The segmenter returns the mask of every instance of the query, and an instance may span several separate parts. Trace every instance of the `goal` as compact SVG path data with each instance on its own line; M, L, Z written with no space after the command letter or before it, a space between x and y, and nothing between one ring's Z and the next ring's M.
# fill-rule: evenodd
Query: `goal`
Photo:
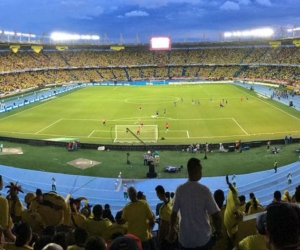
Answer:
M158 138L158 126L156 125L142 125L144 126L136 125L115 125L115 137L114 142L125 143L141 143L141 141L147 143L153 143L157 142ZM137 132L139 127L140 127L140 133L138 136ZM129 130L131 131L127 131L127 127ZM132 131L132 133L129 132Z
M165 85L166 83L166 81L164 80L154 80L152 79L146 84L151 85L163 85L161 84Z

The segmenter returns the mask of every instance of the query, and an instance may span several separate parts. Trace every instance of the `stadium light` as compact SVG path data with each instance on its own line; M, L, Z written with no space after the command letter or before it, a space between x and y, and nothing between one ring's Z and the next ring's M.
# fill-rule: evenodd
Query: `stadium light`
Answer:
M100 37L96 35L86 35L72 34L60 32L55 32L51 33L50 37L52 40L59 41L76 40L99 40Z
M228 32L224 32L224 36L225 38L232 37L269 37L273 35L274 34L274 30L270 28L261 28L259 29L248 30L240 31Z
M300 27L295 27L297 28L287 29L287 32L299 31L300 29Z

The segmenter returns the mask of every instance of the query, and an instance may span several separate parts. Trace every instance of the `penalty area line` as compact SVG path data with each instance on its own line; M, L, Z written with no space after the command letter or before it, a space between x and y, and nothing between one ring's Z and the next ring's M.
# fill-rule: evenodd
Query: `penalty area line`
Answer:
M190 138L188 129L186 132L187 134L187 138Z
M232 119L240 128L245 134L249 136L249 135L242 127L233 117Z
M62 120L64 119L60 119L56 121L51 124L36 132L35 134L38 134L44 130L48 128L61 121Z

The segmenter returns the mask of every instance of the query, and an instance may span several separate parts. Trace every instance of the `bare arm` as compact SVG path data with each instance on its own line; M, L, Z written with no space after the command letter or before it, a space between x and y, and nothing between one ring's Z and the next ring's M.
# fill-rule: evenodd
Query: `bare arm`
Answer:
M236 193L237 195L236 190L233 186L229 181L229 178L227 174L226 176L226 183L227 183L230 190L236 195Z
M169 221L170 225L169 230L168 241L173 242L176 240L176 236L177 232L176 232L177 216L177 212L173 211L171 214L170 219L170 223Z
M217 239L222 237L222 218L219 211L211 215L215 229L215 232L214 233L217 238Z

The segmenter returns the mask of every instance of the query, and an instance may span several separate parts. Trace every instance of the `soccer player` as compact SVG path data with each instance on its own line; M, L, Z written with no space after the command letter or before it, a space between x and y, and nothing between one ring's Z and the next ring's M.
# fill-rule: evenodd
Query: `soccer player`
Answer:
M106 125L106 118L103 118L102 122L103 120L103 125Z
M140 122L141 127L143 127L144 123L144 121L142 119Z
M137 129L137 135L140 135L140 131L141 127L139 126Z
M166 109L164 109L164 115L166 115Z
M169 123L168 122L165 124L166 132L168 132L169 128Z

